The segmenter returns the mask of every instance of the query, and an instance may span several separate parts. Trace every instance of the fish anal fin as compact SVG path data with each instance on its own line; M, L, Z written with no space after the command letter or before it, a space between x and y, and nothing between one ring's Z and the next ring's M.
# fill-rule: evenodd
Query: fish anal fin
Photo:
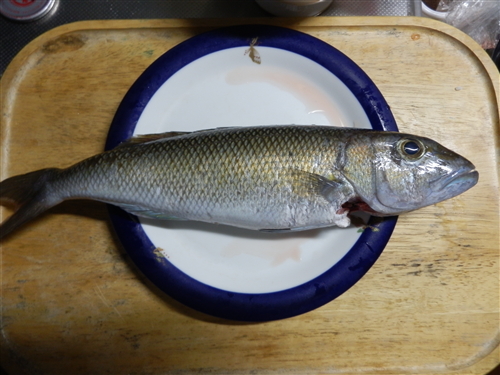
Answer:
M116 206L118 206L124 210L128 212L137 216L154 219L163 220L170 220L183 221L188 219L181 218L168 213L160 212L155 211L148 208L143 207L130 204L120 204Z
M275 233L290 233L292 231L291 228L272 229L267 229L267 228L265 229L259 229L260 232Z

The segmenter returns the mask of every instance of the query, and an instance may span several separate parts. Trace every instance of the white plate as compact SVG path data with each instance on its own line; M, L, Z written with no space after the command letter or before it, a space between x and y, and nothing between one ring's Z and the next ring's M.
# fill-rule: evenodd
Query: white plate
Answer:
M192 38L166 53L141 76L124 99L110 131L108 148L132 135L176 131L187 131L232 126L308 124L396 130L390 111L375 86L353 62L332 47L314 38L288 29L260 26L246 26L219 30ZM154 221L141 218L137 230L144 233L133 236L152 242L150 246L130 247L130 238L120 238L142 271L148 275L154 265L142 263L145 251L152 251L159 267L150 278L168 293L172 294L172 283L193 284L182 293L201 293L209 301L201 304L174 291L174 297L199 310L232 319L251 320L269 320L293 315L318 306L318 299L298 293L307 284L320 283L333 272L347 284L340 288L332 286L325 292L332 299L356 282L362 275L355 275L339 263L349 252L359 264L354 253L361 251L357 244L362 233L355 227L341 229L336 227L289 234L263 233L223 226L191 222ZM363 234L388 239L396 221L387 220L377 231ZM223 298L230 308L212 306ZM267 302L256 307L255 299L264 298ZM385 245L384 239L374 252L379 254ZM117 233L126 224L114 222ZM297 307L296 311L290 311L290 298ZM316 50L317 58L311 58L309 49ZM232 312L231 307L239 297L238 307ZM280 296L285 296L286 306L280 302ZM270 300L277 300L271 308Z

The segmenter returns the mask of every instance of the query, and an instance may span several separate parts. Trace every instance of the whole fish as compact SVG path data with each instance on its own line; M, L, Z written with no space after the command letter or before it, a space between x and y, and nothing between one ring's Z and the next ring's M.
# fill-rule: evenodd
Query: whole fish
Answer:
M396 215L442 201L464 192L477 183L478 173L472 163L430 139L402 133L323 126L263 126L224 128L191 132L173 132L136 137L112 150L96 155L65 169L45 169L9 178L0 183L0 198L19 207L0 227L0 237L4 237L29 220L64 200L85 198L110 203L138 216L176 220L192 220L229 225L256 230L275 231L291 230L295 231L336 225L343 228L350 224L349 211L360 210L379 216Z

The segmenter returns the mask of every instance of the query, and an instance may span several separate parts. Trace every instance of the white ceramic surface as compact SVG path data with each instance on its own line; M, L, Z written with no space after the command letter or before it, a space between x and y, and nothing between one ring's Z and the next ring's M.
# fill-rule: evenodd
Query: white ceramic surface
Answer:
M260 65L251 60L247 48L231 48L207 55L182 68L163 84L144 109L135 129L135 134L159 133L173 130L186 131L232 126L310 124L371 128L368 118L351 91L336 77L320 65L300 55L279 49L258 46L258 40L254 47L261 59ZM141 219L145 232L153 243L160 248L171 263L188 275L204 283L224 290L243 293L266 293L287 289L306 282L328 270L348 252L359 236L357 228L329 228L292 234L263 233L222 226L189 222L160 222Z
M421 5L423 14L427 17L430 18L445 22L448 12L443 12L435 10L429 7L422 1Z

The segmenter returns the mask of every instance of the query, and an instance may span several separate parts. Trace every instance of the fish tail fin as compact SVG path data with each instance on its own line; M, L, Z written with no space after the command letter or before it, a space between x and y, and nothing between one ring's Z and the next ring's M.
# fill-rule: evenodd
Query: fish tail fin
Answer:
M46 188L47 184L60 170L51 168L11 177L1 182L0 183L0 203L16 207L17 209L10 217L0 224L0 241L16 229L56 204L53 199L48 199Z

